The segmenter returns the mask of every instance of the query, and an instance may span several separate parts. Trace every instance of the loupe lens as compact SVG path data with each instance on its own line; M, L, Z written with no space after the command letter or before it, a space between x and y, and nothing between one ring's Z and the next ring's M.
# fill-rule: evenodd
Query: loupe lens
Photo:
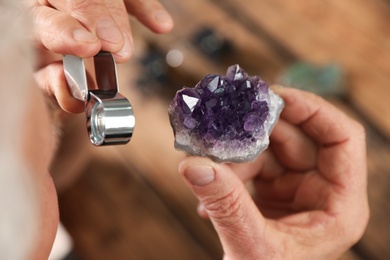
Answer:
M87 105L87 126L89 133L91 142L96 146L111 144L122 144L127 143L131 139L135 124L135 120L131 106L127 99L119 94L111 98L102 99L97 95L91 93L91 98Z

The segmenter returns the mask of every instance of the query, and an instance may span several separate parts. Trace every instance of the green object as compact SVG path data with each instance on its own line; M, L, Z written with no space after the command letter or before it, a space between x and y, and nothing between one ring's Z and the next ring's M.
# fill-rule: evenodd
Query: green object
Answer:
M322 66L318 66L308 63L302 62L298 62L288 67L279 77L278 83L282 85L289 86L313 92L319 95L325 96L336 95L343 95L345 91L345 85L344 74L342 69L340 65L331 63Z

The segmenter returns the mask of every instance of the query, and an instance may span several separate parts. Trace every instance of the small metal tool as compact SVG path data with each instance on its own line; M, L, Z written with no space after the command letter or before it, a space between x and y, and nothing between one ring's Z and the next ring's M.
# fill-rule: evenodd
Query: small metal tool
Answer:
M116 65L112 53L101 51L93 58L95 74L95 84L87 79L87 74L83 59L79 57L71 55L64 55L63 60L65 75L73 97L85 102L86 124L91 143L97 146L105 145L124 144L128 143L132 136L135 124L135 119L132 107L128 100L118 92Z

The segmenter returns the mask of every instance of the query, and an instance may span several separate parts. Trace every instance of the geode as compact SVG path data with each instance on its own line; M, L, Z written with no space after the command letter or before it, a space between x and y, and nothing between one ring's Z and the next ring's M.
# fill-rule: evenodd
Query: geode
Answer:
M253 160L269 146L269 136L284 106L283 100L271 90L267 84L258 76L250 76L238 65L233 65L228 68L226 75L209 75L204 78L193 88L184 88L178 91L170 105L168 111L175 138L175 148L192 155L206 156L218 162L245 162Z

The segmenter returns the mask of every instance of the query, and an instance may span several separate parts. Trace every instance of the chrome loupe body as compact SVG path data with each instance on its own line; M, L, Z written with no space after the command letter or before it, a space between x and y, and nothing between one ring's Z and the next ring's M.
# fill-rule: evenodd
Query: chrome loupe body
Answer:
M84 102L86 106L85 112L86 114L87 128L91 143L97 146L106 145L124 144L128 143L132 136L135 124L135 119L132 107L128 100L118 92L116 66L112 53L100 51L93 59L93 63L95 74L95 80L87 80L87 73L83 59L79 57L71 55L65 55L63 59L65 75L72 94L76 98Z

